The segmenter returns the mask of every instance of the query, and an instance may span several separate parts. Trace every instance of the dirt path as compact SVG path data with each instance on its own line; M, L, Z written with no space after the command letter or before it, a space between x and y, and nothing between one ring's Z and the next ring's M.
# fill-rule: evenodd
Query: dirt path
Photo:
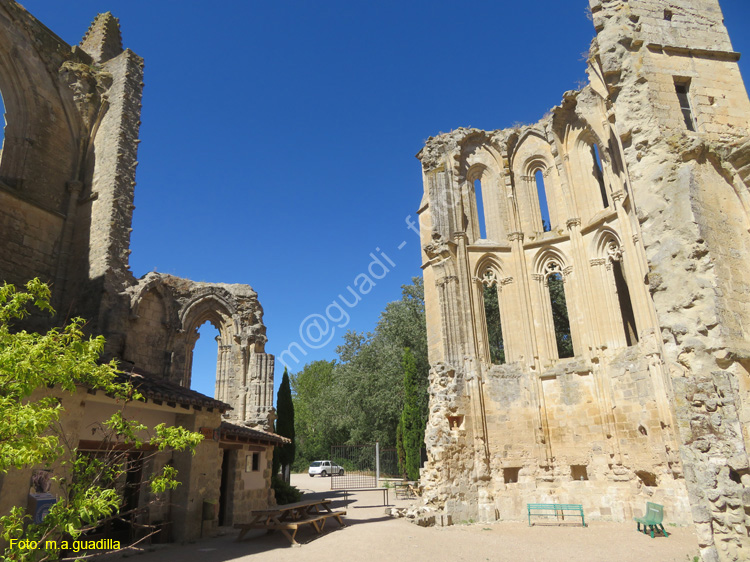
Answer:
M615 523L591 522L588 527L529 526L523 522L506 522L491 524L457 525L445 528L421 528L401 519L385 516L381 492L363 492L350 495L348 505L339 493L330 491L330 479L293 474L292 483L314 497L334 497L334 508L347 510L346 527L339 529L336 521L328 521L322 536L307 526L299 531L297 537L302 547L292 547L284 536L278 533L267 535L262 531L253 532L241 543L234 542L238 532L227 529L227 535L180 546L165 546L137 557L138 562L161 562L175 560L182 562L217 562L240 560L250 562L328 560L332 562L400 560L421 561L502 561L557 562L570 559L579 562L626 562L648 560L659 562L691 562L698 551L697 541L692 528L666 526L671 537L652 538L636 532L635 523ZM396 500L392 492L389 499L392 506L408 505L406 501Z

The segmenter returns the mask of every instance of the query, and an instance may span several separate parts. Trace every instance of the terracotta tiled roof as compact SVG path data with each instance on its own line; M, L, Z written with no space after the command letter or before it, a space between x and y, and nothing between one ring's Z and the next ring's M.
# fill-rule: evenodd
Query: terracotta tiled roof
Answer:
M237 425L223 421L220 427L221 437L230 436L244 437L260 441L279 444L286 444L291 443L291 440L285 437L269 432L257 429L253 429L246 427Z
M194 406L206 408L215 408L220 411L224 412L232 409L230 405L193 390L183 387L171 382L143 373L139 373L135 369L131 372L124 373L119 376L119 382L129 382L146 398L153 401L166 403L167 405Z

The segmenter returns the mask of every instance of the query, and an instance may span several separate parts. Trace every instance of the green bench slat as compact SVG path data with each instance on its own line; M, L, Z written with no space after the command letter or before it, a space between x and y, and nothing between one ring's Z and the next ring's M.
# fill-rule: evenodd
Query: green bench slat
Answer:
M637 530L641 532L641 524L644 524L643 533L648 535L649 531L652 539L655 535L655 531L661 531L667 538L669 535L664 528L663 523L663 506L652 502L647 502L646 507L646 514L642 517L637 517L633 519L637 522Z
M529 526L531 526L531 514L542 515L547 515L539 512L552 512L557 517L560 515L563 520L566 514L574 516L580 516L582 520L582 526L586 526L583 508L581 504L533 503L535 504L527 504L527 509Z

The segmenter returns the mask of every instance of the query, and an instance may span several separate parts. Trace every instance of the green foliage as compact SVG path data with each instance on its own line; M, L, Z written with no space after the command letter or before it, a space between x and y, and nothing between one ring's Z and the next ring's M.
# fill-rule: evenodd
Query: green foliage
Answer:
M562 276L557 273L548 276L548 284L552 309L552 313L559 358L573 357L574 353L568 316L568 311L565 296Z
M277 419L275 425L275 430L277 434L291 439L292 443L274 447L273 466L273 475L278 474L279 468L283 468L286 475L287 467L291 466L294 461L295 453L295 415L288 372L285 368L281 384L277 394Z
M505 363L505 356L499 306L498 293L496 286L489 287L484 285L484 302L485 314L491 360L492 364L501 364Z
M275 493L276 501L278 505L293 503L300 501L302 494L299 489L289 484L282 478L276 474L272 478L272 487Z
M424 445L424 436L425 424L419 408L418 390L418 381L415 358L408 347L403 352L402 365L404 376L404 404L400 424L403 435L403 445L405 456L405 462L403 469L410 480L418 480L421 456L421 450Z
M421 278L413 278L413 284L402 286L402 300L389 303L383 311L374 331L368 334L349 332L344 336L344 343L337 349L338 361L317 361L307 365L298 373L292 376L292 390L296 416L295 421L298 460L295 469L304 471L311 461L330 458L331 445L380 442L382 448L396 447L396 432L404 405L404 375L401 364L404 347L411 348L416 368L416 399L421 419L426 422L428 409L428 364L423 284Z
M306 472L311 461L329 459L331 444L342 443L348 439L348 433L345 428L343 415L336 402L339 391L333 384L334 361L316 361L305 366L303 370L291 377L291 383L295 413L295 432L297 451L297 459L293 466L295 471Z
M41 524L32 524L23 507L15 507L0 518L1 537L6 541L21 538L40 541L40 549L34 550L7 547L4 559L24 562L57 559L60 553L58 548L47 548L47 541L55 541L63 535L75 539L113 517L123 514L123 481L132 460L132 449L148 443L160 451L194 449L203 436L178 427L157 426L150 433L144 424L125 418L124 411L129 402L142 398L129 384L120 382L115 362L100 364L98 360L104 345L103 337L85 338L82 319L73 319L66 327L39 334L14 329L15 325L29 315L28 307L33 305L40 310L52 313L49 288L36 279L27 283L26 291L18 292L13 286L5 284L0 288L0 412L0 475L11 469L55 465L56 501ZM118 402L121 408L98 429L104 436L105 452L95 455L80 453L70 444L78 436L66 436L59 420L64 411L60 396L75 392L78 386L101 390ZM174 467L167 466L151 478L151 492L157 494L178 486Z
M407 478L406 465L406 453L404 445L403 426L403 414L397 426L396 437L396 449L398 470L401 477L405 479Z
M84 339L82 330L84 320L76 319L62 329L54 329L43 335L22 331L12 332L12 326L29 315L27 307L32 304L43 311L53 312L49 303L50 293L48 287L36 279L27 283L25 292L17 292L14 286L5 284L0 289L0 410L4 415L0 417L0 474L12 467L19 468L51 461L62 454L59 437L46 431L59 419L62 408L57 397L40 395L33 401L25 400L37 389L56 387L72 393L79 384L95 389L100 389L119 399L128 399L137 397L130 386L119 385L115 382L116 370L114 363L100 365L97 360L104 345L103 337Z

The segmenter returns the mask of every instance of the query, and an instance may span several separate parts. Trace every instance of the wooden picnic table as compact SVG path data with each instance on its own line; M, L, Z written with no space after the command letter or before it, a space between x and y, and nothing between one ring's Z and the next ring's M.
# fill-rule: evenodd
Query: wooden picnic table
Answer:
M346 510L332 511L330 507L332 500L328 499L309 500L257 510L251 512L252 519L247 523L234 525L240 532L237 541L241 540L251 529L281 530L293 545L298 546L295 536L300 525L311 524L319 535L322 531L326 520L334 517L340 525L344 526L342 516L346 514Z

